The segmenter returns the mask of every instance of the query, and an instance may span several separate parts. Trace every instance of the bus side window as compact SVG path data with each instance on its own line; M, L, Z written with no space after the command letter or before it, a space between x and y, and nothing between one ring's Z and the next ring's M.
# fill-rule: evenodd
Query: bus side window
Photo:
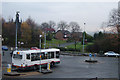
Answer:
M56 58L59 58L60 52L58 50L56 53Z
M43 53L45 52L41 53L42 60L45 59L45 53Z
M35 61L35 53L31 53L31 61Z
M48 59L51 59L51 52L48 52Z
M26 59L30 59L30 54L26 54Z
M54 58L54 52L51 52L51 58Z

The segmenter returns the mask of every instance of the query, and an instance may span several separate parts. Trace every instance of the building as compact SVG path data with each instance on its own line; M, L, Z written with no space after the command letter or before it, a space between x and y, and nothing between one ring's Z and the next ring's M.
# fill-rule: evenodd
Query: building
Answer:
M51 28L44 28L44 31L47 33L55 33L55 29Z
M71 35L69 31L65 30L58 30L55 35L55 38L59 40L68 40L68 39Z
M71 37L77 41L81 41L82 39L82 32L73 32L72 34L71 32Z

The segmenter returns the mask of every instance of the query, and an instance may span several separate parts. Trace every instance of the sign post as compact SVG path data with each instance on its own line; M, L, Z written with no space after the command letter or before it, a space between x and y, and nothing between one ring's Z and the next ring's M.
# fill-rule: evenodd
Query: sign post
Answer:
M41 67L41 54L40 56L40 61L39 72L42 72Z
M94 59L96 59L96 54L97 56L96 52L94 55Z
M92 54L90 52L89 56L89 60L91 60Z

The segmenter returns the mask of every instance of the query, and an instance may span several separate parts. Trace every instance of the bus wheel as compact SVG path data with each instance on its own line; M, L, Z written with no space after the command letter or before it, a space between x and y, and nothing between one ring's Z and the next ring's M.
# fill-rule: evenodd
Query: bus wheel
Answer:
M34 68L34 70L37 70L38 69L38 65L35 65Z

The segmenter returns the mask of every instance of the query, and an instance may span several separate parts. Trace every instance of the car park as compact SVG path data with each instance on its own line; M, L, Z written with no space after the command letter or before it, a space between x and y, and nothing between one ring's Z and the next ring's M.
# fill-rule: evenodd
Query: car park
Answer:
M112 51L109 51L103 54L106 56L112 56L119 57L120 55L120 54L116 53Z

